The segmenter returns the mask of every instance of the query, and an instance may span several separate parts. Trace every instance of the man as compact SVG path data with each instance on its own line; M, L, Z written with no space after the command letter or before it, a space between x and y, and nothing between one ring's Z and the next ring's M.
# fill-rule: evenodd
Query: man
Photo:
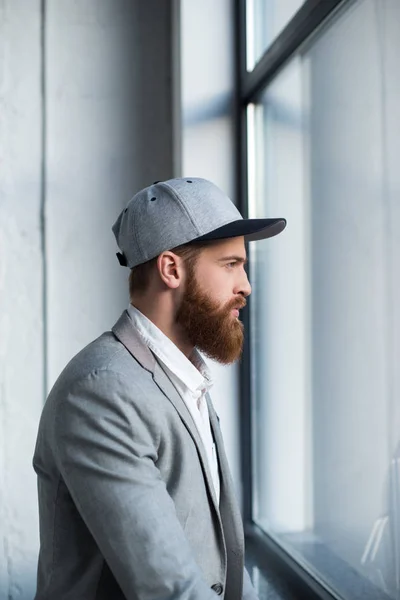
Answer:
M228 365L240 356L244 332L238 316L251 290L244 267L246 258L244 242L274 236L285 228L285 219L244 220L228 197L212 183L203 179L175 179L156 183L136 194L112 226L120 251L117 255L121 264L130 267L130 304L114 327L87 346L64 369L48 397L40 423L34 461L38 482L41 543L36 600L213 600L218 594L226 600L256 600L257 596L243 565L244 547L241 518L234 494L218 421L208 393L213 382L199 352Z

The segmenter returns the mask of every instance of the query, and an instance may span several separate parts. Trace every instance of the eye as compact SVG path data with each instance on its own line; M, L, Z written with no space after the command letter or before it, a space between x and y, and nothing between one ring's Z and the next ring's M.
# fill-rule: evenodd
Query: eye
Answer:
M232 261L232 262L226 264L226 267L231 268L235 267L236 263L237 265L236 261Z

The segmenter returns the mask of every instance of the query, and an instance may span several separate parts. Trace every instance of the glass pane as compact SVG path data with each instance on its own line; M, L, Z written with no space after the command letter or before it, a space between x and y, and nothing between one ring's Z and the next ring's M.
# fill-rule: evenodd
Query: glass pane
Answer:
M247 56L247 70L252 70L264 52L289 22L305 0L246 0Z
M397 68L400 57L400 2L363 0L348 5L301 53L293 59L266 90L260 104L248 106L249 158L249 204L251 217L280 216L288 218L287 230L276 238L250 244L252 295L252 378L254 485L254 520L328 586L344 598L400 598L400 370L397 366L400 348L400 201L400 170L397 163L400 152L400 88Z

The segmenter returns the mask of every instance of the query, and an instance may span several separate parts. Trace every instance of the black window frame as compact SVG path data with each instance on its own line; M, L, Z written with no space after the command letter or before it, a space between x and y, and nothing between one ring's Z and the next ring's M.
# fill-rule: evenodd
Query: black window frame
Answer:
M249 104L258 102L265 89L284 65L299 49L336 11L353 2L353 0L306 0L282 31L268 47L255 65L252 71L247 71L246 60L246 0L235 0L235 27L236 103L235 107L236 127L236 182L238 193L238 206L244 218L248 218L248 190L247 167L248 163L246 110ZM260 529L253 520L252 508L253 500L252 430L251 397L251 362L250 315L252 304L250 295L246 309L243 312L243 321L246 332L243 355L240 366L239 390L240 394L241 475L242 485L243 518L246 541L246 553L250 553L253 563L268 575L273 571L288 583L295 598L306 598L310 600L344 600L325 584L314 576L270 536ZM354 585L360 585L360 579L354 571L335 559L331 562L332 571L344 573L349 582L349 597L353 597ZM361 587L359 597L365 600L390 600L386 594L366 582Z

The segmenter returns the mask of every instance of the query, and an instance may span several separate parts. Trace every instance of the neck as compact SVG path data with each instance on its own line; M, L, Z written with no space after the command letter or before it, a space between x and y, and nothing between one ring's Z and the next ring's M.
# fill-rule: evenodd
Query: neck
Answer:
M175 320L175 312L169 304L154 298L135 297L131 299L131 304L136 308L164 333L181 351L188 359L191 355L194 348L192 343L189 341L185 332L181 325L177 324Z

